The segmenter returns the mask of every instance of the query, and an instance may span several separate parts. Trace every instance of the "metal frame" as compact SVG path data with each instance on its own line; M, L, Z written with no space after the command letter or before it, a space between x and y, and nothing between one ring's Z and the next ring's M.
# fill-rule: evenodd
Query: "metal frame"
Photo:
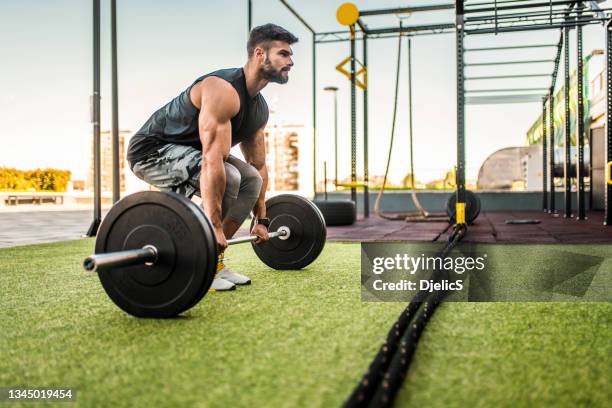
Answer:
M543 177L542 194L542 203L544 212L548 212L548 197L547 184L548 176L547 149L547 115L546 104L547 98L543 98L542 107L542 173Z
M582 25L576 25L577 61L577 70L576 74L577 84L577 106L576 133L578 156L576 166L577 192L577 220L586 220L585 205L584 156L584 106L583 83L583 48ZM582 2L577 2L577 11L576 21L581 18Z
M312 109L313 137L313 190L316 195L316 101L316 58L317 32L307 23L303 17L288 4L286 0L279 0L312 34L312 95L313 105ZM351 66L350 70L351 76L351 165L351 181L354 186L356 179L356 138L355 119L356 115L355 100L355 82L354 78L355 68L355 42L354 36L351 41ZM364 124L365 128L364 147L365 154L364 163L366 184L368 172L367 169L368 164L367 159L367 118ZM369 214L369 209L368 190L366 185L364 197L364 214L367 218ZM356 188L352 185L351 190L352 201L356 202ZM364 111L367 110L367 91L364 94ZM364 56L367 51L364 41Z
M411 36L454 32L456 36L457 84L457 160L456 171L458 202L464 202L465 180L465 104L517 103L543 101L543 209L555 213L554 158L555 131L554 126L554 91L560 60L561 50L565 45L566 95L565 108L566 112L565 197L564 211L566 216L571 216L571 190L569 150L569 30L576 27L578 34L578 76L583 72L581 26L606 22L610 17L594 2L586 2L575 0L552 0L537 2L501 1L497 0L468 4L463 0L456 0L454 5L455 13L455 24L444 24L392 27L369 29L360 18L357 23L362 31L356 33L353 26L350 31L314 33L314 43L350 41L353 59L355 42L405 34ZM558 44L534 44L500 47L464 48L464 40L466 35L495 34L506 32L545 30L562 29L563 34ZM476 63L465 63L465 52L475 52L557 47L557 58L549 60L495 61ZM465 67L478 66L513 65L551 63L555 64L552 74L498 75L465 77ZM474 89L466 90L465 80L481 80L537 77L552 77L551 88ZM452 4L430 6L366 10L360 11L360 17L415 12L435 11L453 9ZM583 152L579 146L579 159L577 165L578 219L584 219L584 187ZM580 79L578 101L581 119L578 131L584 134L582 84ZM352 123L354 122L354 84L351 80ZM546 132L546 105L548 101L550 132ZM354 138L354 123L351 133ZM352 155L356 148L352 145ZM523 92L542 92L534 94ZM497 95L478 95L490 93ZM467 97L467 93L476 95ZM366 95L363 104L367 103ZM580 138L579 145L584 141ZM354 75L354 66L351 71Z
M569 42L570 28L565 26L564 31L564 100L565 114L564 165L564 217L568 218L572 217L571 186L570 172L571 170L571 156L570 147L571 143L570 92L570 63Z
M582 81L583 66L582 51L582 26L607 21L610 17L594 2L570 1L526 2L519 4L515 1L492 1L475 4L467 4L462 0L456 0L457 34L469 35L562 28L563 34L558 46L555 60L511 61L477 63L472 66L531 63L554 62L551 86L547 95L542 95L543 99L543 207L551 213L555 212L554 159L554 89L560 60L561 48L565 48L564 58L565 72L565 123L566 143L564 169L565 192L564 197L564 215L571 218L571 209L570 151L569 66L569 33L571 28L577 28L577 49L578 107L577 130L578 135L577 186L578 220L585 220L583 136L584 132L584 99ZM521 102L528 100L530 95L518 95L478 96L467 98L467 103L494 103ZM502 78L482 76L465 78L463 56L457 56L457 74L458 92L465 93L464 80L468 79L481 80ZM464 108L458 95L458 145L463 144L464 132ZM482 51L523 48L522 46L461 49L463 42L458 39L457 52ZM549 103L550 143L547 143L546 126L546 103L547 99ZM467 91L485 93L508 92L510 89L490 90L481 89ZM463 178L461 166L458 165L457 181L459 186ZM548 46L543 44L524 46L525 48L542 48ZM547 199L546 177L549 183L550 199ZM609 87L608 99L612 109ZM521 78L521 74L508 77ZM550 173L546 170L550 164ZM606 213L606 219L609 223L609 217ZM458 153L458 164L461 158ZM536 92L540 89L530 89ZM612 138L612 131L608 137ZM521 89L512 89L516 92Z
M355 61L357 33L354 26L349 30L350 52L350 82L351 94L350 98L351 110L351 198L354 203L357 199L356 183L357 177L357 168L356 163L357 159L356 98L356 85L355 76L356 70ZM317 36L325 36L330 33L317 33L296 10L291 7L286 0L279 0L312 34L312 70L313 74L312 79L313 121L313 190L316 194L316 95L316 47L318 43L333 41L318 41ZM369 218L369 190L368 183L369 179L368 146L368 102L367 81L366 79L363 95L364 121L364 194L363 200L364 210L364 216ZM363 41L363 67L367 67L367 36L368 29L360 19L357 23L361 30L362 34L360 39ZM249 7L251 7L251 0L249 0Z
M363 95L363 137L364 183L364 217L369 218L369 163L368 154L369 156L368 148L369 144L368 135L369 124L368 119L368 89L367 70L365 73L366 78L364 82L365 86L362 93ZM368 63L367 41L368 37L366 34L363 38L362 47L363 57L363 66L367 69Z
M465 91L464 38L465 34L464 17L464 0L456 0L456 58L457 80L457 138L456 142L457 146L456 179L456 187L457 203L465 203L465 141Z
M606 69L607 97L606 132L606 164L612 162L612 80L612 18L606 25ZM604 205L605 214L604 215L604 225L612 226L612 184L606 184L605 192Z
M557 50L554 67L548 99L550 108L549 112L550 132L549 154L550 158L550 190L549 213L556 214L555 186L554 181L555 177L554 175L555 159L554 155L555 139L555 134L554 113L555 105L554 92L558 75L562 49L563 47L563 35L561 32L557 46Z
M560 60L561 48L565 46L564 62L566 67L566 97L569 92L569 63L568 40L570 28L576 28L578 51L578 131L579 159L577 164L578 202L578 219L584 219L583 119L582 67L582 25L606 23L607 58L607 162L612 161L612 127L608 125L612 119L612 23L610 9L599 8L596 2L575 0L522 1L514 0L492 0L466 4L465 0L455 0L455 4L444 4L425 6L368 10L359 11L361 17L369 16L434 11L455 9L455 23L396 27L368 28L360 18L356 23L361 30L317 32L284 0L278 0L312 33L313 161L313 185L316 193L316 72L316 44L350 41L352 58L351 73L354 74L355 41L363 41L363 61L367 64L367 40L394 37L401 33L412 36L452 33L456 36L457 86L457 164L456 171L458 202L464 202L465 194L465 104L526 102L544 99L543 112L544 116L546 100L549 105L550 142L548 148L550 164L549 181L550 200L542 201L551 213L555 212L554 166L554 90ZM532 44L523 46L464 48L465 36L508 32L545 30L562 29L563 35L557 47L557 57L553 60L511 61L465 64L464 58L465 52L475 52L511 49L553 47L548 44ZM470 77L465 76L466 66L534 63L554 62L551 87L546 95L524 94L478 96L466 97L465 87L465 80L477 80L549 76L544 74L509 75ZM101 220L100 145L100 0L93 0L94 10L93 16L94 82L91 103L94 144L94 219L87 235L94 236ZM116 78L116 5L114 0L111 4L113 73L113 139L118 131L118 119ZM569 173L569 98L566 98L565 216L571 215L571 205ZM368 147L367 88L363 94L364 112L364 170L366 185L368 177ZM605 225L612 225L612 185L607 185L605 192ZM351 81L352 122L355 121L355 84L354 75ZM252 0L247 0L247 23L250 31L252 23ZM481 90L476 92L517 92L521 89L506 90ZM369 207L367 185L364 196L366 214ZM352 140L352 155L356 154L356 141ZM356 138L355 124L352 123L352 139ZM543 150L544 164L547 155ZM543 194L547 193L543 184ZM528 91L541 91L537 88ZM544 150L547 143L543 140Z
M85 235L89 237L97 236L97 232L101 222L101 175L100 154L101 152L100 145L100 58L101 54L100 49L100 0L93 0L93 93L90 100L91 120L93 127L93 166L94 204L93 219L88 230Z
M313 137L313 191L315 195L317 190L316 183L316 106L316 35L316 31L288 4L286 0L278 0L312 33L312 115ZM249 32L251 27L251 19L249 16ZM252 7L251 0L249 0L249 7Z
M357 143L356 136L356 82L355 45L354 34L352 34L350 42L350 98L351 120L351 126L350 130L351 134L351 200L356 203L356 188L355 186L357 174L356 165L356 147ZM354 33L355 29L353 25L350 30Z
M118 96L117 41L117 29L116 6L116 0L111 0L111 75L112 97L112 173L113 185L112 202L115 203L120 200L120 188L119 145L119 119Z

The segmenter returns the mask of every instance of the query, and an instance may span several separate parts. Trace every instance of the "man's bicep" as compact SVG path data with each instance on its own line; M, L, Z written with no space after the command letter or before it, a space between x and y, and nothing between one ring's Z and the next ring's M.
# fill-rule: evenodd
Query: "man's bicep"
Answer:
M203 88L202 93L201 108L198 120L199 122L199 131L204 153L211 151L218 151L226 157L228 153L231 146L231 119L237 112L239 108L239 101L235 92L229 84L216 81Z

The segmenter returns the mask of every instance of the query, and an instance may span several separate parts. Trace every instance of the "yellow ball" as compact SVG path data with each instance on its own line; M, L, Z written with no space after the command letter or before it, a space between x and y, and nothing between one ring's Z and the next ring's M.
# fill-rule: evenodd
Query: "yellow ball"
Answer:
M349 26L355 24L359 17L359 11L356 5L352 3L343 3L337 10L336 16L339 23L343 25Z

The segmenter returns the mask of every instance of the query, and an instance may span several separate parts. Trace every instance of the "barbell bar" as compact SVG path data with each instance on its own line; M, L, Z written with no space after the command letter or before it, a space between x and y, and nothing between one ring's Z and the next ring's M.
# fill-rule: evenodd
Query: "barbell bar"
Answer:
M121 267L144 264L150 266L154 265L158 257L158 249L152 245L146 245L141 248L100 254L91 255L84 260L83 266L86 271L94 272L115 267ZM290 236L290 230L287 226L282 226L276 231L268 233L270 239L274 238L285 239ZM227 244L232 245L256 241L259 237L256 235L248 235L250 236L239 237L227 240Z

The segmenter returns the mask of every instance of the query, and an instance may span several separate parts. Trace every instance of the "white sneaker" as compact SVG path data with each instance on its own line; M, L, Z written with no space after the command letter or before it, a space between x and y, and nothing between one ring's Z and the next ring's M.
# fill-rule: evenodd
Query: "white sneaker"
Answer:
M226 291L235 290L237 286L233 283L225 279L218 277L213 280L213 281L209 289L209 291Z
M225 267L217 274L218 278L228 281L236 285L247 285L251 284L251 279L244 275L237 273L226 267Z

